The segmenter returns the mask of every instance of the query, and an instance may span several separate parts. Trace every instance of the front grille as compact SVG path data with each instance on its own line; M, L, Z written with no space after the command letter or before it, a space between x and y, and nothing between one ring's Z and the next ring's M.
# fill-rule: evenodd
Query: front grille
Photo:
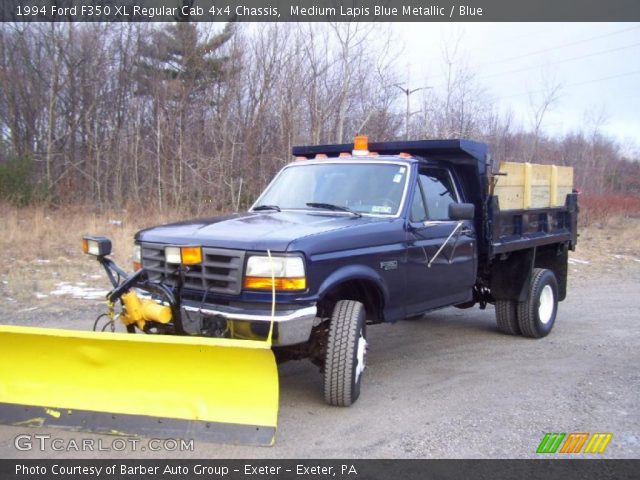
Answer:
M203 263L199 265L190 265L185 275L184 287L192 289L214 293L219 293L236 295L240 293L242 286L242 274L245 252L240 250L223 249L203 247ZM142 243L142 263L148 274L149 280L175 286L177 282L177 265L166 263L164 252L165 245Z

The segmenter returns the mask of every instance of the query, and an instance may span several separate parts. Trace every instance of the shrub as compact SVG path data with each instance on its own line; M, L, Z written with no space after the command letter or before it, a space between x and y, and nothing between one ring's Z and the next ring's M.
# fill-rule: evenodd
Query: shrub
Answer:
M612 193L611 194L599 195L586 194L580 195L579 200L580 211L579 216L581 225L589 225L595 222L601 222L613 217L628 217L635 216L640 217L640 197L628 194Z
M23 206L43 201L46 197L46 188L41 184L33 181L33 162L31 158L26 156L12 158L7 161L0 163L0 200L5 200L16 206Z

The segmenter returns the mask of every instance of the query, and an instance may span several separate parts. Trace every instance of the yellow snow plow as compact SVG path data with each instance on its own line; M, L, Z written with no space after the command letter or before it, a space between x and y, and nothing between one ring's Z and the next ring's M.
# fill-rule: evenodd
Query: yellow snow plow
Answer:
M278 409L278 372L271 346L272 323L267 340L244 340L190 336L181 329L178 305L171 289L145 282L144 269L128 276L107 257L111 249L98 241L97 256L115 287L107 296L110 322L120 319L131 333L95 332L0 325L0 423L18 426L52 427L119 435L140 435L158 438L185 438L224 443L271 445L275 439ZM118 315L114 305L119 302L121 306Z

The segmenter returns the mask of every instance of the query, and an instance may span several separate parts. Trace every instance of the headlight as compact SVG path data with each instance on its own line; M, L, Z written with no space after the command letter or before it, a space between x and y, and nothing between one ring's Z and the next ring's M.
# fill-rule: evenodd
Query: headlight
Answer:
M306 289L306 279L305 275L304 262L301 257L284 257L252 256L248 258L244 283L245 289L262 290L272 290L272 277L275 277L275 286L276 290L292 291Z
M136 271L141 269L142 267L142 250L140 245L138 244L134 244L133 249L133 269Z
M170 264L176 264L193 265L202 263L202 248L198 246L198 247L191 246L175 247L165 247L165 261Z
M181 264L181 253L179 247L165 247L165 261L170 264Z
M248 258L246 273L247 276L262 277L272 277L273 274L276 277L303 277L305 274L303 260L299 257L284 257L252 256Z
M96 256L106 256L110 254L112 246L111 242L108 238L104 237L92 236L85 236L82 240L82 248L84 253Z

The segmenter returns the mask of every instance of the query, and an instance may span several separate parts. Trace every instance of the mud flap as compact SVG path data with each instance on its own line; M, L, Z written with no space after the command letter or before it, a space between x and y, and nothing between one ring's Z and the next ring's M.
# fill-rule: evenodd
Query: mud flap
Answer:
M140 435L161 438L184 438L223 443L270 445L274 443L278 411L278 373L270 342L196 337L106 333L12 326L0 326L0 423L17 426L52 427L119 435Z

